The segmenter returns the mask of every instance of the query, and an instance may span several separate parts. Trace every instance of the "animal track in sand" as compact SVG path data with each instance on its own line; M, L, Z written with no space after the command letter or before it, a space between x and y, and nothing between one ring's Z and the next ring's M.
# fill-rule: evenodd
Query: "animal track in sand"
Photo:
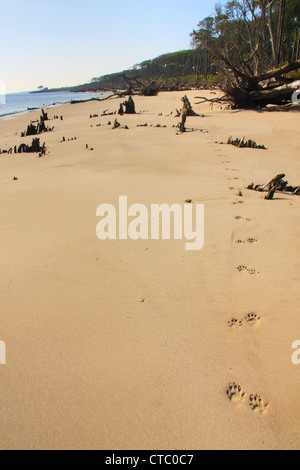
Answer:
M237 267L237 270L240 272L246 271L251 275L255 275L260 273L256 271L256 270L252 268L248 268L248 267L244 265L241 265Z
M239 403L243 401L246 397L246 393L241 386L235 383L231 383L227 388L226 393L230 401L234 403ZM252 411L262 413L264 413L269 406L269 403L265 402L262 397L257 394L252 394L248 396L248 404Z
M245 318L245 320L249 327L250 326L255 327L259 322L261 319L261 318L258 314L254 313L249 313Z
M251 218L247 218L245 219L241 216L236 216L235 219L238 220L247 220L245 221L250 222L253 220Z
M245 325L249 326L250 327L255 327L260 322L261 318L258 314L254 313L249 313L244 319L239 321L238 319L234 318L233 318L229 321L228 322L229 327L232 328L239 328L244 326Z
M238 402L242 401L245 397L246 393L242 390L241 386L240 386L235 383L231 383L233 384L230 384L226 392L228 397L230 401L234 402Z
M228 323L228 325L232 328L238 328L242 326L243 326L243 321L239 321L235 318L232 318Z
M268 407L269 405L269 403L264 402L264 400L258 395L253 395L253 394L249 396L249 400L248 403L252 411L263 413Z
M237 239L236 244L240 245L241 244L247 244L245 243L253 244L258 242L259 241L253 238L248 238L250 239L245 240L247 241L243 240L238 240Z

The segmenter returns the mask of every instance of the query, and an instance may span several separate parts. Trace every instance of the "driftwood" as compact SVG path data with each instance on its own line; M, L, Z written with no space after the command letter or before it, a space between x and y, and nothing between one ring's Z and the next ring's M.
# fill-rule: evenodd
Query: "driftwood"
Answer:
M227 144L235 146L239 148L245 148L258 149L262 149L266 150L266 147L263 145L259 145L255 142L250 139L251 140L245 140L245 136L243 139L236 138L238 139L233 139L231 136L228 140Z
M119 128L122 129L120 128L127 130L130 128L127 125L123 126L116 120L118 119L115 119L112 129L114 130ZM108 123L108 125L111 125L111 123Z
M267 193L264 199L272 200L276 192L283 192L289 194L296 195L300 195L300 186L294 187L289 185L288 181L283 181L286 175L283 173L279 174L273 178L267 183L263 185L256 185L253 183L248 186L247 189L262 192L266 191Z
M269 192L275 187L276 188L280 183L286 175L283 173L276 176L263 187L262 189L266 189L264 188L267 187Z
M268 190L268 194L265 197L266 200L272 200L276 191L276 187L275 185L272 189L271 188L269 192Z
M70 104L80 104L95 101L103 102L113 98L119 98L123 96L123 97L128 95L126 94L128 93L113 91L114 92L104 98L92 98L85 100L72 100L71 99Z
M113 130L119 128L121 125L117 120L116 118L113 126Z
M137 95L144 96L157 96L161 88L159 83L153 80L143 83L136 79L127 77L124 73L121 76L127 84L128 86L127 90L118 90L114 88L107 90L110 94L103 98L93 98L86 100L73 100L69 103L74 104L78 104L93 101L97 101L101 102L112 99L124 98L124 97Z

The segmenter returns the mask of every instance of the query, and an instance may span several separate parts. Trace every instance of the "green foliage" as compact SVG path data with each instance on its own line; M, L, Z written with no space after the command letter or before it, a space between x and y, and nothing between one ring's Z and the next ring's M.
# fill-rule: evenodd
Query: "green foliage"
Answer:
M248 73L258 74L267 69L280 63L299 59L300 55L299 43L300 39L300 0L259 0L235 0L227 2L224 6L218 5L215 9L215 14L211 17L206 18L198 24L197 30L192 33L192 40L195 47L203 50L207 57L208 65L214 60L212 56L203 46L201 40L214 50L220 53L232 64Z
M300 80L300 71L298 71L296 72L291 75L291 79L296 80L294 81L299 80Z

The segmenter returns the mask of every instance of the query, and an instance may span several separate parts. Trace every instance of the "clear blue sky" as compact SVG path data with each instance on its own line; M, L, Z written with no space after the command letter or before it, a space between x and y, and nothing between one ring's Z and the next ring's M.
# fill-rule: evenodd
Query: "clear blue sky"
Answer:
M190 34L199 21L212 13L217 0L113 0L2 0L0 7L1 22L0 31L0 79L6 83L7 92L24 91L36 89L40 85L51 87L74 85L90 81L92 77L123 70L146 59L153 58L163 53L189 48L190 44Z

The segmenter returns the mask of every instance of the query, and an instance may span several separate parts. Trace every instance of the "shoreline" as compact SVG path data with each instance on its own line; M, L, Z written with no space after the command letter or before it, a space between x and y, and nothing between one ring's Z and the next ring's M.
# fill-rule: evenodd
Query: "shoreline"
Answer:
M73 101L71 98L70 100L63 102L56 102L46 105L29 108L25 109L21 111L15 111L5 114L0 114L0 121L3 120L12 119L19 116L24 114L28 114L32 112L41 111L41 109L51 109L58 106L71 103ZM89 94L89 92L73 92L71 93L78 94ZM83 102L85 102L85 100L78 100L78 103ZM65 92L54 92L63 94ZM32 92L29 94L34 94L37 92ZM97 99L95 98L91 98L91 100ZM103 93L101 93L100 96L103 96ZM40 94L40 91L36 93ZM11 95L15 95L14 93Z

